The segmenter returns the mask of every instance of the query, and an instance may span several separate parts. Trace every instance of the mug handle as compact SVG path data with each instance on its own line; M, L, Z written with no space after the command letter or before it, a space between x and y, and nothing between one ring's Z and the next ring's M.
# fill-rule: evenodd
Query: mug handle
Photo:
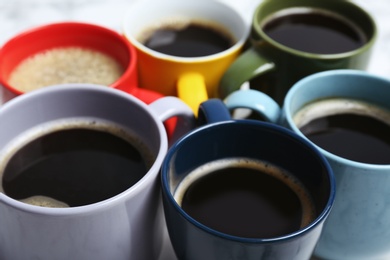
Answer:
M163 94L152 90L137 87L135 88L134 88L130 94L131 94L147 104L149 104L165 96ZM171 138L175 128L176 124L176 120L177 119L173 118L169 120L166 120L164 123L169 139Z
M206 86L204 78L200 73L192 72L181 74L177 82L177 89L178 97L182 100L192 109L195 116L197 116L198 110L200 104L208 99L208 95Z
M281 115L281 109L277 102L267 95L262 92L256 90L250 89L245 90L241 90L235 91L228 96L226 98L224 101L227 107L230 111L234 109L240 108L244 108L249 109L259 114L266 120L273 123L278 123Z
M197 122L199 126L201 125L220 122L223 121L231 120L231 116L229 111L227 107L223 101L219 99L215 98L213 98L201 103L199 107Z
M219 86L219 97L223 99L227 97L231 93L234 91L239 90L242 84L258 76L269 72L275 69L275 64L267 58L266 54L266 48L263 48L261 42L255 46L253 46L248 49L237 58L230 66L224 74L221 79Z
M169 96L158 99L148 105L155 113L160 120L164 122L173 117L177 117L176 126L169 140L169 147L182 136L191 130L195 127L195 119L194 114L190 107L177 97Z

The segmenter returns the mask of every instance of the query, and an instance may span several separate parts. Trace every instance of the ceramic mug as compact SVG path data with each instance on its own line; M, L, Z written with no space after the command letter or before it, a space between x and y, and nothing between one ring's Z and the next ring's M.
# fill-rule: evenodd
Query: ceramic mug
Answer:
M137 62L137 54L135 50L122 35L110 29L100 26L92 24L77 22L62 22L48 24L29 29L16 35L5 43L0 50L0 81L2 85L3 98L0 102L3 103L21 94L25 93L24 88L13 85L10 81L10 77L17 67L23 62L35 56L58 48L77 47L87 50L92 50L107 55L112 58L123 67L122 74L113 82L109 84L110 87L122 90L135 96L146 103L150 103L163 96L160 93L149 90L138 88L138 78L136 66ZM50 85L54 85L62 83L79 83L81 81L73 82L67 82L71 79L65 77ZM76 64L79 57L70 57L68 62ZM83 83L99 84L98 82L82 82ZM46 67L40 70L49 69ZM82 68L87 72L87 68ZM45 77L44 73L41 77Z
M245 120L231 120L227 109L220 99L210 99L201 104L198 119L200 124L208 123L189 133L173 145L169 151L163 163L161 174L164 210L169 234L174 250L178 259L270 259L308 260L311 256L322 229L323 224L331 209L334 197L334 179L333 174L326 160L315 148L302 138L288 130L274 124ZM257 165L257 160L267 162L266 168L270 169L274 165L291 173L307 190L314 203L316 210L312 220L305 225L289 231L281 231L276 235L255 233L247 236L241 233L245 226L245 233L272 225L272 221L262 219L271 207L256 213L256 209L252 207L240 208L246 202L237 195L237 203L228 203L228 208L218 207L227 203L219 202L215 205L224 217L216 219L217 224L206 223L199 215L195 216L184 208L184 201L182 191L189 192L190 188L186 189L187 184L191 187L198 179L197 175L204 172L206 177L215 175L210 173L207 169L220 169L231 167L223 164L237 158L244 159L240 162L253 161ZM228 182L226 175L221 175L219 182L209 180L211 190ZM272 188L275 193L271 197L281 197L282 205L286 206L286 198L282 193L282 189ZM263 189L262 182L245 180L245 186L250 183L254 184L255 193ZM212 192L206 188L200 188L202 197L211 197L218 201L218 195L212 197ZM230 216L242 215L248 220L244 223L233 221ZM233 233L227 232L219 227L220 223L228 223L224 228L238 229ZM203 215L212 217L211 209ZM189 197L196 197L193 191ZM272 219L279 219L275 214ZM263 173L256 172L256 176ZM246 225L250 221L251 225Z
M229 68L220 81L219 92L219 97L224 98L234 91L239 89L244 82L250 81L250 88L258 90L272 97L281 105L287 92L292 85L300 79L310 74L326 70L337 69L359 69L363 70L367 67L373 46L377 36L376 24L371 15L351 1L321 1L299 0L288 1L280 0L267 0L259 4L255 10L252 22L251 45ZM336 35L351 35L345 39L333 37ZM326 36L322 34L328 30L330 34ZM322 46L318 50L313 47Z
M0 259L157 259L162 247L164 228L160 189L158 176L161 164L168 148L167 136L162 122L173 115L179 117L176 133L178 137L191 129L193 125L194 116L191 109L176 97L165 97L147 105L136 98L121 91L103 86L87 84L66 84L68 85L53 86L30 92L12 99L0 108L0 120L2 124L0 132L1 189L0 196ZM14 150L22 150L17 144L25 145L29 140L70 128L83 128L101 125L106 126L101 132L114 130L118 136L132 136L136 148L148 150L149 166L139 180L119 193L105 199L88 204L61 208L54 208L29 204L21 201L9 193L5 185L23 174L17 163L15 168L8 168L12 161L9 157L15 158ZM80 178L91 182L72 191L70 195L77 194L77 198L82 198L90 186L94 186L100 175L91 176L91 169L115 167L115 164L101 164L104 158L90 163ZM55 153L46 154L39 151L47 151L38 147L21 160L22 166L38 165L45 156L55 159ZM110 170L106 180L99 180L103 186L96 190L101 190L115 181L110 179L118 170ZM70 161L64 165L60 159L58 163L67 167L81 167L82 161ZM54 147L46 147L50 150L57 149L58 144L69 144L74 138L58 140ZM62 190L70 184L64 180L55 190ZM57 151L61 155L67 156L67 149ZM22 192L17 184L13 190ZM31 180L28 186L35 185L35 181ZM47 189L46 183L40 188ZM85 143L83 138L79 143ZM61 170L57 168L56 175ZM101 166L95 167L95 163Z
M226 4L219 1L209 1L205 0L191 1L170 0L161 2L157 1L139 1L133 4L126 13L123 24L123 33L137 50L139 71L139 81L142 88L153 90L166 95L177 96L184 100L193 110L196 115L200 103L210 97L216 97L217 87L221 76L241 51L249 33L249 27L243 17L235 10ZM171 26L199 21L204 26L220 33L231 35L233 44L225 50L213 54L189 57L181 56L177 54L168 54L146 47L142 38L151 30L164 26ZM205 47L191 47L197 51Z
M355 259L388 259L390 255L390 215L387 196L390 186L390 164L385 161L377 161L387 156L387 151L370 159L375 161L369 162L361 161L361 157L349 157L345 154L335 154L335 150L330 151L320 144L316 146L326 157L334 171L337 186L334 207L325 225L315 253L319 258L344 260ZM390 80L385 78L356 70L336 70L316 73L297 82L287 94L283 108L279 107L269 96L255 90L236 91L227 97L226 104L230 109L241 108L247 108L253 110L262 115L266 120L278 123L292 130L301 136L306 138L298 124L306 117L309 122L316 118L319 114L336 114L343 110L355 114L366 115L379 118L385 122L389 116ZM371 146L367 143L362 147L353 147L364 139L365 134L359 134L358 141L353 142L349 145L345 145L347 151L362 151L367 150L369 154L373 154L380 146ZM315 110L307 109L305 111L315 111L305 114L297 113L309 104L318 106ZM326 105L325 101L333 101L335 105ZM347 137L351 138L358 133L351 132ZM364 123L367 128L374 123ZM346 103L346 99L356 101ZM347 123L347 118L341 120ZM385 136L389 134L385 132Z

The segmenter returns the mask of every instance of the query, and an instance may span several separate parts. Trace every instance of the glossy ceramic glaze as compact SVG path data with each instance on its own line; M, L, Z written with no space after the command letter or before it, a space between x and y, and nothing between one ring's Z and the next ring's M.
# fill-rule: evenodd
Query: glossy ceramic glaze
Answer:
M143 178L123 192L106 200L85 206L66 208L50 208L34 206L20 202L0 193L0 213L1 217L0 234L0 259L124 259L156 259L162 246L164 226L160 198L160 188L158 178L159 169L168 148L168 140L162 122L172 116L181 116L184 121L178 127L180 134L190 130L193 122L193 112L177 98L169 97L156 101L148 106L139 100L123 92L102 86L75 84L68 85L54 86L22 95L8 102L0 110L0 121L3 122L0 132L0 154L4 154L6 146L16 138L21 138L25 132L34 127L39 127L46 123L70 118L87 118L112 122L119 125L129 133L137 135L153 154L153 164Z
M325 259L349 260L356 259L388 259L390 255L390 213L388 209L389 202L388 197L390 186L390 165L380 165L355 162L330 153L318 147L328 160L334 172L336 180L336 197L333 209L324 228L316 251L316 255ZM249 108L265 115L270 121L278 123L291 129L296 133L304 137L293 121L294 114L306 104L315 100L330 97L342 97L362 100L390 110L389 100L390 96L390 79L378 76L365 72L354 70L336 70L314 74L303 79L295 84L287 94L283 108L279 108L276 103L267 96L255 90L233 92L226 100L227 106L231 109L242 107ZM271 102L272 106L266 105ZM263 103L267 108L262 107Z
M251 88L259 90L269 95L273 98L280 104L282 104L285 96L290 87L298 80L310 74L326 70L347 68L356 69L366 69L372 49L377 37L377 31L376 24L370 14L360 7L349 1L340 1L336 0L326 1L294 0L295 1L269 0L259 4L254 13L252 24L251 38L252 46L241 55L229 68L222 78L220 83L219 90L220 97L224 98L233 91L238 89L246 81L251 80ZM368 40L365 45L355 50L343 53L331 54L314 54L296 50L285 46L275 41L265 34L261 26L263 20L268 16L278 11L292 7L302 7L319 8L331 11L339 14L354 22L366 35Z
M271 124L253 121L239 121L229 120L229 113L220 100L212 99L201 104L199 116L200 122L208 122L210 123L193 131L186 135L171 148L164 161L162 168L162 183L164 207L167 225L172 244L179 259L243 259L277 259L300 260L309 259L321 232L323 224L329 213L334 199L334 183L333 174L327 162L317 150L302 138L284 128ZM246 238L229 235L214 230L200 223L183 211L173 198L173 193L181 179L193 169L208 162L228 157L246 157L264 160L281 167L294 174L304 185L309 191L317 208L317 214L315 220L307 226L295 232L279 237L266 239L258 238Z

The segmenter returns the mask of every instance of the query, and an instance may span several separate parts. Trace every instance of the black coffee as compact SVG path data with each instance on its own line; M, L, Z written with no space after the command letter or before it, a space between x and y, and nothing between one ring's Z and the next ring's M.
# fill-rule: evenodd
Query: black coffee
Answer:
M145 175L149 168L143 155L131 144L124 139L109 132L92 129L75 128L56 131L39 137L31 141L18 150L7 163L3 173L2 183L5 194L15 199L20 200L34 196L44 196L64 203L72 207L90 204L110 198L128 189Z
M322 148L336 155L358 162L377 164L390 164L390 112L386 109L370 103L360 100L333 97L316 100L305 105L301 109L295 113L293 120L296 125L309 139Z
M162 27L154 31L150 37L143 43L146 47L165 54L181 57L199 57L206 56L218 53L230 48L233 44L232 38L218 29L206 24L189 23L188 25L170 26Z
M310 202L309 196L302 187L296 188L298 185L295 179L270 165L260 163L258 168L248 167L253 161L248 164L239 159L232 159L239 164L226 166L219 169L215 169L192 182L186 190L181 202L181 206L188 214L201 223L211 228L224 233L241 237L252 238L270 238L288 234L298 230L312 221L314 212L314 206ZM207 164L204 169L208 168Z
M387 124L373 117L362 115L347 113L333 115L318 118L311 121L299 129L310 139L310 140L322 148L334 154L350 160L366 163L377 164L390 164L390 125Z
M296 50L312 53L321 54L333 54L346 52L354 50L364 45L367 40L365 35L359 28L350 21L338 15L325 11L314 9L309 12L300 11L300 9L292 8L291 11L285 10L285 14L276 15L263 25L263 30L268 36L281 44Z

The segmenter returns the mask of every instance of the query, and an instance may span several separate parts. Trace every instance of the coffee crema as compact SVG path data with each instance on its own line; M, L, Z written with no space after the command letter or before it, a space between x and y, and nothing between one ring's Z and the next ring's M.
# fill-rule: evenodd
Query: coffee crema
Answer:
M73 46L71 47L59 47L46 50L33 55L24 59L14 68L9 77L8 81L11 86L24 93L41 88L54 85L70 83L87 83L103 85L111 85L121 77L125 70L120 63L110 56L102 52L91 49Z
M152 165L153 159L148 149L135 135L122 127L111 122L90 118L77 118L61 120L40 125L27 131L11 142L3 151L1 156L0 169L1 184L0 191L13 199L37 206L52 207L73 207L91 204L111 198L126 190L139 181L147 172Z
M182 180L174 192L174 198L187 214L204 225L223 233L240 237L251 238L269 238L286 235L296 231L306 226L313 221L316 215L316 209L309 193L300 181L287 171L267 162L246 158L228 158L210 162L195 169Z
M145 29L139 34L138 41L147 47L158 52L169 55L180 57L201 57L215 54L226 50L233 46L236 41L229 31L223 26L211 21L207 21L190 19L172 18Z
M271 38L281 44L296 50L310 53L321 54L334 54L352 51L361 47L368 41L367 37L363 31L354 22L343 16L333 12L324 9L299 7L295 7L282 10L270 15L262 24L263 31Z
M363 163L378 164L390 164L390 112L386 109L364 101L342 98L329 98L311 102L303 107L294 115L293 119L296 125L305 136L314 143L323 149L331 153L347 159Z

